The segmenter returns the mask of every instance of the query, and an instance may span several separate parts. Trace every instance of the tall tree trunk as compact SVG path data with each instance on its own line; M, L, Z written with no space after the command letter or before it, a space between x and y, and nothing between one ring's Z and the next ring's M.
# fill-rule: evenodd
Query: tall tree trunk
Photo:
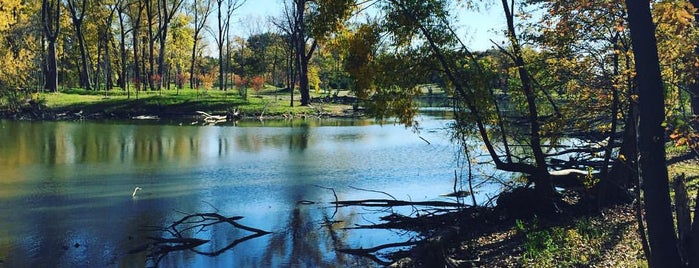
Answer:
M80 23L74 22L75 27L76 29L76 33L78 40L81 58L80 86L88 91L92 89L91 81L89 73L90 68L88 63L89 59L87 53L85 45L84 36L82 29L82 20L80 20Z
M58 36L60 33L60 14L61 6L59 0L42 0L42 21L43 33L48 44L46 59L46 82L44 86L46 90L53 92L57 92L58 88L57 52L56 45Z
M190 63L190 88L194 89L195 87L196 89L196 85L195 78L196 80L195 72L196 60L197 40L197 34L195 34L194 42L193 42L191 58Z
M694 116L699 116L699 73L695 73L694 82L690 86L690 99L691 109ZM695 23L695 27L699 27L699 12L694 12ZM699 8L699 0L691 0L692 5L696 8ZM695 55L699 57L699 43L694 47Z
M629 169L633 164L635 160L635 132L636 123L633 111L633 104L630 105L627 122L622 139L622 144L619 153L622 157L614 162L611 169L609 168L612 151L615 145L617 126L620 101L619 90L612 85L610 85L613 95L612 104L610 108L611 126L608 136L609 142L605 150L604 164L601 169L601 180L599 184L598 205L601 206L628 201L630 197L627 190L631 186L632 178L635 171ZM613 56L613 73L614 77L619 77L620 73L619 61L619 56L615 53ZM622 50L617 41L620 36L618 33L613 37L614 50ZM634 149L633 156L629 154L629 149ZM632 90L630 86L627 90Z
M305 13L305 8L307 0L295 0L296 8L296 26L297 30L296 43L296 51L298 64L297 65L297 69L299 76L299 90L301 97L301 106L306 106L310 104L310 93L308 75L308 66L309 58L307 57L306 46L306 36Z
M56 45L56 41L54 38L53 40L49 39L48 41L47 56L47 69L46 82L45 89L46 89L52 92L58 92L58 78Z
M204 28L208 17L211 13L212 1L210 0L204 0L206 5L200 8L198 0L193 0L194 20L194 31L192 51L191 57L190 74L190 88L197 88L196 75L195 77L196 69L196 60L198 43L200 40L200 36L201 32Z
M218 39L216 40L217 44L218 51L219 83L219 88L224 91L227 89L224 86L224 64L223 59L224 61L223 55L224 55L223 51L224 39L224 20L222 12L223 0L217 0L218 6L217 10L218 32Z
M105 42L104 38L102 38L98 40L97 49L97 63L95 72L93 77L95 85L94 89L97 91L101 90L100 84L102 76L103 66L102 64L103 58L102 50L105 49Z
M159 22L158 35L159 47L157 61L158 66L157 73L159 78L156 82L157 84L157 88L161 89L165 80L165 68L164 64L165 60L165 54L169 20L169 12L167 4L167 0L158 0L159 5L160 9L159 14Z
M92 88L89 72L90 68L88 63L89 59L87 52L83 30L83 25L85 14L87 11L87 0L82 0L79 7L76 5L75 0L68 0L68 9L71 15L71 19L75 30L80 52L81 59L80 66L79 83L82 88L89 90L93 89Z
M141 90L141 83L142 77L140 69L140 64L139 66L141 60L138 52L140 48L139 45L139 34L140 20L137 20L132 31L133 39L133 46L134 64L133 62L134 75L135 89L137 96L139 91Z
M122 90L127 90L128 70L127 60L126 39L126 31L124 23L124 17L123 19L124 13L123 6L119 6L119 11L118 18L119 16L120 36L119 46L120 52L120 57L121 73L119 76L119 80L117 81Z
M155 61L154 52L155 54L154 41L155 41L153 27L154 23L155 15L153 11L153 1L148 0L150 1L146 1L146 5L147 27L148 59L148 64L145 78L148 82L149 88L151 90L155 90L154 77L154 70Z
M664 88L660 70L655 32L655 26L652 20L649 1L626 0L631 37L635 59L636 77L638 83L640 120L639 131L640 167L644 185L646 211L650 251L649 263L651 267L681 267L680 256L677 247L677 242L670 198L667 167L665 163L664 130L662 123L664 119Z
M105 62L105 78L106 90L111 90L113 86L112 76L111 57L110 46L111 40L110 36L112 35L108 32L105 42L107 42L105 49L105 54L104 58Z
M158 88L162 88L164 80L165 82L168 79L164 79L166 70L165 61L165 54L167 42L167 38L169 27L170 22L175 14L178 10L184 1L185 0L176 0L172 1L164 0L159 0L159 24L158 33L159 40L158 67L158 74L160 78L158 82ZM169 76L170 71L167 70ZM169 81L167 85L169 87Z
M293 55L292 73L290 73L291 77L290 94L290 106L293 107L294 105L294 93L297 81L298 79L300 84L301 75L300 68L301 62L300 57L302 56L298 54L297 47L298 43L296 43L294 47L294 51L296 51ZM300 38L297 35L296 38Z

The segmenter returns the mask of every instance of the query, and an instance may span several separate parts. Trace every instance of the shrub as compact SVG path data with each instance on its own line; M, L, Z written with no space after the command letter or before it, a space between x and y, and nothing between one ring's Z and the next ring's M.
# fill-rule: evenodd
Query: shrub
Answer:
M176 86L179 88L183 88L184 84L188 81L189 77L190 76L186 73L178 73L177 75L176 73L175 80Z
M250 81L250 87L251 87L257 92L259 92L264 86L265 82L265 78L262 76L254 76Z

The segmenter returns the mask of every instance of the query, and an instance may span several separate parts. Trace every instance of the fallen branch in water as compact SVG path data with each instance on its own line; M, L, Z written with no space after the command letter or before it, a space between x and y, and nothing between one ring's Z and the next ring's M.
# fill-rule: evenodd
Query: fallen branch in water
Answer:
M465 207L465 205L453 202L441 201L405 201L401 200L379 199L367 199L363 200L356 200L336 201L330 203L342 206L355 206L378 207L383 207L406 206L420 206L443 207Z
M150 236L147 238L154 241L130 251L130 254L151 250L149 257L155 258L155 264L159 263L161 259L171 252L186 250L190 250L198 254L209 256L217 256L229 250L243 242L254 238L266 235L272 233L263 230L251 227L236 222L244 217L238 216L227 217L217 213L199 213L195 214L187 214L182 218L163 228L159 227L153 228L154 231L160 231L169 233L172 237L170 238ZM227 224L235 228L251 232L251 234L235 240L223 248L209 252L200 251L195 248L211 241L192 237L188 237L184 234L192 230L196 234L203 231L207 228L219 224Z
M353 249L355 248L349 248L337 249L337 251L348 254L364 257L368 258L381 265L387 266L393 263L382 260L376 256L376 253L381 250L390 248L415 246L419 242L410 240L405 242L391 243L385 244L370 248L362 249L364 248Z
M224 115L212 115L202 111L197 111L195 112L203 116L204 116L204 121L208 123L215 123L226 122L228 118L228 116Z
M197 214L187 215L178 221L175 222L167 228L172 230L172 234L176 236L181 236L181 232L183 232L195 228L200 228L200 231L205 227L221 223L228 223L232 225L237 228L256 233L269 234L270 232L265 231L258 229L250 227L238 223L235 221L242 219L242 216L225 217L217 213L199 213ZM190 224L195 222L196 224L180 230L177 229L178 226L184 224ZM188 221L194 219L197 221ZM199 218L198 220L195 218Z

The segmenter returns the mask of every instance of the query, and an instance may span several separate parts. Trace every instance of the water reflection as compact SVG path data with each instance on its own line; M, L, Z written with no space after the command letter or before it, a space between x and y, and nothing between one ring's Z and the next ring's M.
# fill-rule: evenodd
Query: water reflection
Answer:
M416 200L434 199L451 189L453 166L453 151L444 132L428 132L421 134L432 141L428 145L414 133L400 126L377 126L368 121L300 121L265 122L265 127L250 125L207 127L172 124L164 125L135 125L116 122L92 123L57 122L18 122L0 121L0 222L0 263L12 267L55 266L59 267L108 266L139 267L149 265L148 252L128 253L148 243L148 236L158 235L144 226L167 226L187 213L216 212L226 216L244 216L240 223L271 232L273 234L245 241L215 257L184 251L169 253L159 262L166 267L335 266L370 266L370 261L334 252L337 247L370 247L396 239L394 234L360 235L342 228L373 217L355 208L343 208L333 216L336 208L327 205L335 199L331 191L314 185L336 188L341 199L363 199L369 194L351 190L350 186L388 191L400 198ZM246 234L221 228L211 227L196 237L212 241L196 249L202 252L216 252ZM432 120L422 126L442 128L447 120ZM130 196L136 185L143 188L134 199ZM302 200L314 201L311 205L298 204Z

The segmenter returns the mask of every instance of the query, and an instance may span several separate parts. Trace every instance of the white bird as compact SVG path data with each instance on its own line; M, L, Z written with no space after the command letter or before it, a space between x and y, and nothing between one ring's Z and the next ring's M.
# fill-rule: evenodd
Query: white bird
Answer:
M142 190L142 188L137 186L137 188L136 186L132 194L132 198L136 196L137 191Z

